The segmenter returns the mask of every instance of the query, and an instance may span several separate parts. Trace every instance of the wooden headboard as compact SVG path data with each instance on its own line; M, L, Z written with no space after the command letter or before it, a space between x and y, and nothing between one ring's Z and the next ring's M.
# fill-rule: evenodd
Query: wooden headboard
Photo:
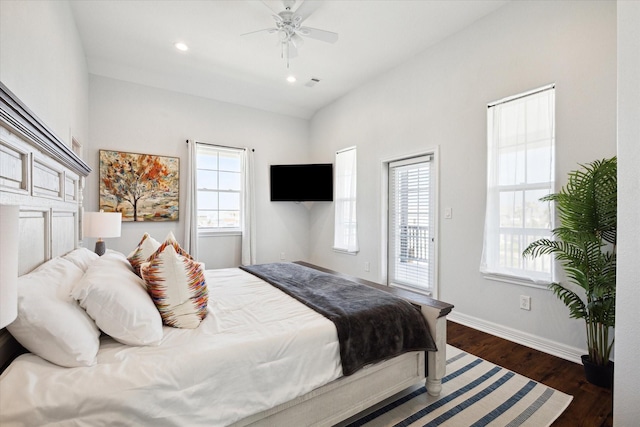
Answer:
M0 82L0 205L18 205L20 211L19 228L20 238L18 275L27 273L44 262L56 256L62 255L80 246L81 242L82 193L85 178L92 170L13 94L4 84ZM18 346L4 328L0 333L0 368L15 356Z

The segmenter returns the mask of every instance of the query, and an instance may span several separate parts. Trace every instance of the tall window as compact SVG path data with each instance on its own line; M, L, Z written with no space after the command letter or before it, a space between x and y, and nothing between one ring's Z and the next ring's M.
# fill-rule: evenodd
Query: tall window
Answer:
M432 172L432 156L422 156L389 163L389 263L389 285L413 288L429 293L433 293L435 272L434 211L434 198Z
M335 196L334 200L335 212L334 241L334 249L338 251L342 251L350 253L356 253L359 249L358 245L357 228L356 202L357 198L357 154L356 147L352 147L336 153L335 181Z
M242 223L242 185L243 179L242 172L242 150L202 144L197 144L197 193L198 231L241 231Z
M550 86L488 105L488 165L487 198L483 257L481 265L481 272L495 277L542 284L552 281L552 259L550 255L534 258L522 258L522 251L532 242L538 239L551 237L552 213L550 203L538 200L554 191L555 125L555 86Z

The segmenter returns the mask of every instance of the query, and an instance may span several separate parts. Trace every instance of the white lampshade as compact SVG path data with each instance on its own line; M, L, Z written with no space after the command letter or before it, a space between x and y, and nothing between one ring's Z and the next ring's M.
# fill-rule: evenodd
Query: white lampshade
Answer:
M0 205L0 316L0 328L3 328L14 321L17 316L17 304L18 263L19 243L19 206Z
M105 246L102 238L120 237L121 233L121 213L117 212L101 212L85 212L83 218L83 236L97 238L96 247L95 252L100 255L104 254L105 250Z
M121 233L121 213L117 212L101 212L85 212L83 219L83 233L85 237L104 238L120 237Z

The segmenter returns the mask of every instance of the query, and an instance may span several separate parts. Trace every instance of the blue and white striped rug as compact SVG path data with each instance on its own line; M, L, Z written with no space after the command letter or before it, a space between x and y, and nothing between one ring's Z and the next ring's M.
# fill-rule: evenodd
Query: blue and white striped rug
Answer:
M402 395L394 397L369 414L349 424L348 427L433 426L453 426L457 427L478 426L528 426L537 427L548 426L567 408L573 397L448 345L447 350L447 368L441 395L437 397L428 396L424 386L416 387Z

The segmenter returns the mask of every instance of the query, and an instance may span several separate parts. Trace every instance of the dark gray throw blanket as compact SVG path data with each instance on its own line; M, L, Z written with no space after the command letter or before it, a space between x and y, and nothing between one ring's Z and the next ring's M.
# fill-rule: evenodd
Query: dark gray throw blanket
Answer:
M242 266L240 268L264 280L328 318L335 324L339 340L343 375L350 375L366 365L394 357L408 351L436 350L435 343L429 332L426 322L418 309L409 302L377 289L337 276L293 263L273 263L260 265Z

